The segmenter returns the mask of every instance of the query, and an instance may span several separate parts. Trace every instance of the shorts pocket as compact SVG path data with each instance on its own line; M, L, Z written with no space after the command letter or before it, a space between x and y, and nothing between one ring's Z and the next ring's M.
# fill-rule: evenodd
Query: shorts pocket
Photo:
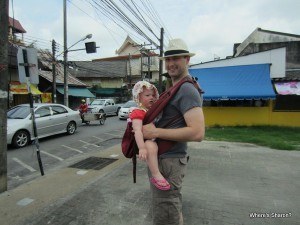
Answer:
M179 158L179 162L184 165L187 165L189 160L189 156L187 156L183 158Z

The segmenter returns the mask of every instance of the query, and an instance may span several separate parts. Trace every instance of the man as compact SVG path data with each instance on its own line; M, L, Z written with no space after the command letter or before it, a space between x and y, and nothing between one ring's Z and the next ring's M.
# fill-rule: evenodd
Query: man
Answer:
M158 225L183 225L182 206L182 198L181 193L182 183L189 157L187 153L187 141L202 141L204 137L205 131L204 117L202 109L202 97L194 86L188 82L184 82L176 94L164 109L162 116L155 124L148 124L143 126L143 130L144 138L149 139L162 139L176 141L177 143L167 152L159 156L159 168L162 174L168 181L171 185L170 191L161 191L151 185L153 214L153 224ZM184 77L189 76L188 69L188 65L191 57L196 54L189 52L186 44L180 39L172 39L169 43L164 55L160 59L165 60L165 67L174 85ZM170 124L169 121L177 114L181 114L181 120L171 127L163 128L165 124Z
M84 122L84 113L86 113L88 109L88 105L86 103L84 99L82 99L82 101L80 102L82 102L79 107L79 110L82 121L83 124Z

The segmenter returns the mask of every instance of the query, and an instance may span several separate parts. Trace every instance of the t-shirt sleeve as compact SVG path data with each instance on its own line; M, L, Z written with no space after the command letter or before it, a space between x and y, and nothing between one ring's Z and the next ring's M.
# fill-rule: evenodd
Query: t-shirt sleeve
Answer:
M146 112L143 110L138 109L134 109L129 115L129 117L131 120L136 119L138 119L143 120L145 116Z
M178 98L174 101L178 103L177 107L180 112L184 115L187 111L195 107L202 107L203 99L202 95L200 95L198 90L195 88L193 84L189 83L185 83L180 87L179 94L174 98Z

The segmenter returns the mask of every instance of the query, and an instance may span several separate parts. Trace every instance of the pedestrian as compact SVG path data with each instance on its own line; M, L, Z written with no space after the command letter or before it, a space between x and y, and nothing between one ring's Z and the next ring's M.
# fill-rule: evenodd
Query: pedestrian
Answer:
M162 139L176 141L175 145L165 153L159 155L158 163L160 171L165 178L170 183L171 187L169 191L161 191L151 185L153 216L153 224L158 225L183 225L182 204L182 196L181 192L183 180L186 170L186 166L189 159L187 152L187 142L192 141L202 141L204 137L205 131L204 117L202 107L203 97L191 83L185 82L164 109L161 117L157 122L148 124L143 126L143 134L145 139ZM189 52L188 47L182 39L172 39L169 43L163 57L159 58L165 61L165 68L172 81L173 86L184 77L189 76L188 67L191 57L196 54ZM162 128L177 114L181 115L181 120L171 127Z
M85 100L83 99L82 98L81 103L79 107L80 116L82 120L82 123L84 123L84 113L87 113L88 107L88 105L87 105Z
M152 84L146 81L138 81L134 86L132 90L133 100L137 103L137 107L132 110L129 115L129 121L132 122L132 127L134 132L135 140L139 150L139 159L147 162L147 164L151 174L150 181L157 189L162 190L170 190L170 185L167 180L163 177L158 168L158 146L154 140L148 140L144 141L143 133L142 132L143 120L146 114L149 109L158 98L159 96L157 88Z

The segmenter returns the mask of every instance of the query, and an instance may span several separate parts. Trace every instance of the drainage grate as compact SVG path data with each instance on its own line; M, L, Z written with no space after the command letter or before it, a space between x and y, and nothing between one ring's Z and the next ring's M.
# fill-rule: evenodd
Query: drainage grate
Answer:
M68 166L72 168L83 169L88 169L99 170L112 163L118 159L105 158L95 157L90 157L86 159L85 159L70 166Z

